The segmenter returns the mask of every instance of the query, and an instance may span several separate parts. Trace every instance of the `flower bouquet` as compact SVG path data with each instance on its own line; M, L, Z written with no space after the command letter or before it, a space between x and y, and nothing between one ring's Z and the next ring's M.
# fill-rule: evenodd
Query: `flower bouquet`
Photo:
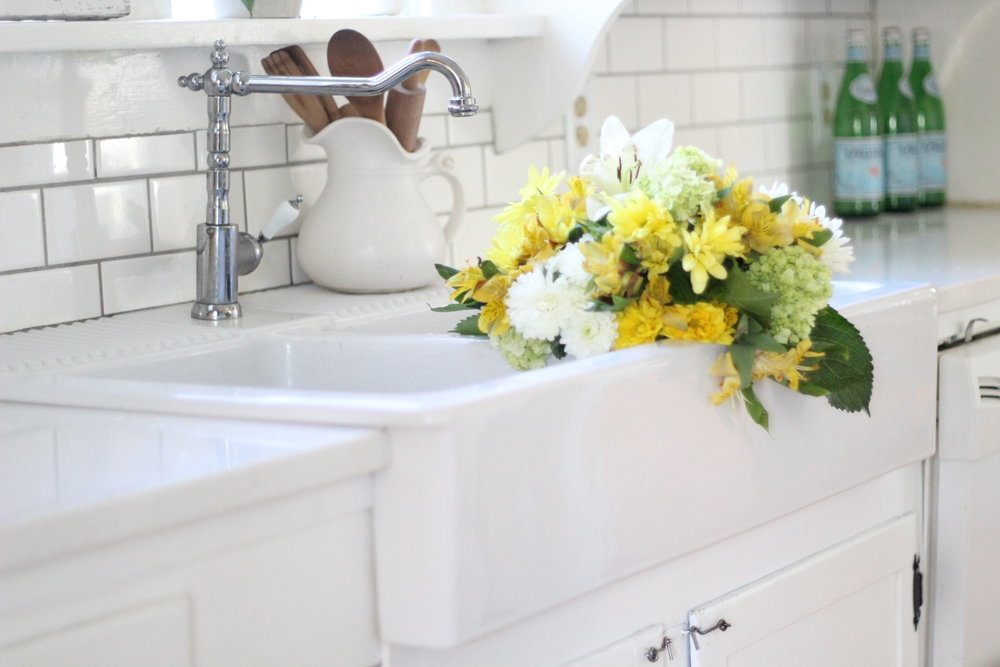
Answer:
M619 119L610 116L602 127L599 156L587 156L578 175L569 177L532 166L519 202L509 204L494 220L500 225L484 258L460 270L438 264L438 271L452 290L451 303L438 311L473 310L453 331L464 334L485 335L515 369L532 369L568 355L579 358L661 340L695 341L726 346L709 371L720 379L719 391L709 398L715 405L738 396L755 422L767 429L768 414L754 392L754 383L767 377L801 393L826 397L832 406L847 411L868 411L873 381L873 359L859 331L827 303L832 294L831 275L846 272L854 255L838 219L829 219L823 208L780 185L755 189L751 178L740 178L733 166L720 173L722 163L694 147L680 147L671 152L673 124L662 119L631 137Z

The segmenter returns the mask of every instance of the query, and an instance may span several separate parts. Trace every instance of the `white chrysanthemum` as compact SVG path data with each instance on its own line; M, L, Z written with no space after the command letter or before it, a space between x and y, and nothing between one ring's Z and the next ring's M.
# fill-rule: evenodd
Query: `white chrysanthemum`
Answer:
M559 335L562 328L578 311L586 307L588 301L586 295L568 281L562 280L554 280L552 274L543 268L537 268L531 272L522 274L512 283L508 291L505 302L510 323L526 338L552 341Z
M578 358L584 358L612 350L618 333L618 324L614 313L608 312L599 312L581 311L567 323L563 329L561 340L565 347L566 352Z
M583 290L592 279L592 275L585 270L584 265L585 259L579 247L579 243L566 244L568 245L546 262L546 268L559 274L558 280L565 280L578 289ZM592 242L594 237L585 233L578 242Z
M835 274L845 275L850 273L849 264L854 261L853 247L849 245L850 238L843 236L842 226L843 222L840 218L828 218L824 206L811 202L809 211L809 215L819 221L822 226L832 232L832 238L820 247L821 253L819 260Z

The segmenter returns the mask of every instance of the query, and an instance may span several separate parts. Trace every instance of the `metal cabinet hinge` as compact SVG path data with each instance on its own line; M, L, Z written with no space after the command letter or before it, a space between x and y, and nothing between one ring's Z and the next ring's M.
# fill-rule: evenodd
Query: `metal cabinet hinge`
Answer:
M913 568L912 596L913 600L913 618L914 630L916 631L918 627L921 614L921 609L923 605L923 574L920 569L920 560L919 555L914 555Z

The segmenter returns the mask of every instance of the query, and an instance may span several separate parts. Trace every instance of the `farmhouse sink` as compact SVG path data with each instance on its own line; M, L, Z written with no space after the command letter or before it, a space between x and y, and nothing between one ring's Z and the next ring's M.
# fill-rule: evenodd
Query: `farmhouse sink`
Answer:
M380 633L387 643L434 648L451 647L773 519L932 454L933 450L936 356L934 293L928 285L856 283L838 285L835 305L862 330L877 362L871 415L837 412L820 399L803 396L769 382L757 392L772 414L770 433L749 421L740 405L712 406L707 398L718 388L708 369L719 350L716 346L674 343L647 345L523 373L510 370L488 342L445 333L459 315L428 314L425 304L376 317L301 317L258 330L242 330L181 349L0 376L0 398L17 401L288 422L375 426L389 432L390 464L376 475L374 525ZM294 301L284 295L264 295L278 305Z

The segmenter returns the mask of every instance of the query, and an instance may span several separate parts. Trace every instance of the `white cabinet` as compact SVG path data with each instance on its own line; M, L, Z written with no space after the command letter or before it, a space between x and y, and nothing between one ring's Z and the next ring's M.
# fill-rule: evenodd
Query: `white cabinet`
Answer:
M691 667L765 667L805 665L812 667L891 667L906 667L919 665L919 636L913 625L912 586L912 562L918 546L918 526L915 514L907 514L841 545L829 549L721 599L690 612ZM695 629L709 630L723 621L729 627L700 634Z

